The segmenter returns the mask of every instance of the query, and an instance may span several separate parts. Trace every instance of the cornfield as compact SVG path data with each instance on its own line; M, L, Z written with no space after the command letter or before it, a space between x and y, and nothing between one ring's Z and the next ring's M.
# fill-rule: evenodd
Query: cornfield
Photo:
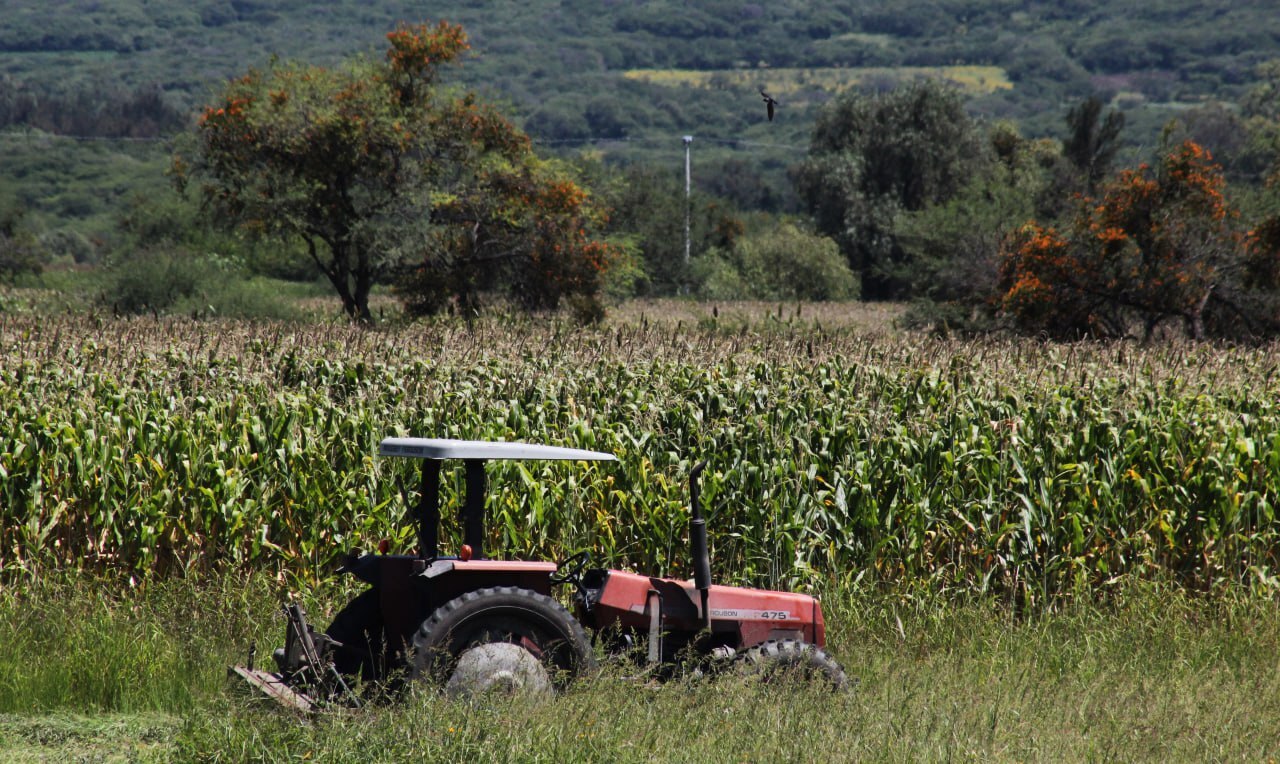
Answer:
M1106 588L1126 576L1171 578L1196 590L1238 585L1276 587L1280 561L1275 501L1280 471L1280 357L1274 348L1044 344L1023 340L968 341L823 329L816 324L767 327L633 324L591 330L532 323L429 324L367 331L347 327L9 317L0 322L0 401L0 577L31 575L52 566L137 576L252 566L312 580L352 547L371 549L384 537L400 552L413 544L403 507L414 498L416 464L373 456L380 438L395 435L532 441L612 451L614 464L490 464L489 549L499 556L555 559L584 548L607 564L672 575L687 574L688 468L701 457L711 459L702 484L718 577L792 589L853 582L993 594L1029 604ZM457 500L465 481L446 471L443 499ZM446 550L458 544L457 518L448 516L442 536Z

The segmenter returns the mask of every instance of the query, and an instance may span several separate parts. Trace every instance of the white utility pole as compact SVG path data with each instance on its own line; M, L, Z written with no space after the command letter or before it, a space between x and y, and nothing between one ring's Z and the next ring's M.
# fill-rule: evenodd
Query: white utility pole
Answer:
M683 140L685 151L685 190L686 194L685 225L685 249L684 262L687 270L690 261L691 193L691 144L694 136L684 135Z

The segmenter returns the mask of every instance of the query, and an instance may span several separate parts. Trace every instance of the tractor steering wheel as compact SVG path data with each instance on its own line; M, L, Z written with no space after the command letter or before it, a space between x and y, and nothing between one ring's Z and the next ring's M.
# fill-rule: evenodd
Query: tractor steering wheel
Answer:
M571 582L576 588L581 588L581 575L590 563L590 552L585 550L574 554L558 564L556 573L549 577L549 582L554 585L558 585Z

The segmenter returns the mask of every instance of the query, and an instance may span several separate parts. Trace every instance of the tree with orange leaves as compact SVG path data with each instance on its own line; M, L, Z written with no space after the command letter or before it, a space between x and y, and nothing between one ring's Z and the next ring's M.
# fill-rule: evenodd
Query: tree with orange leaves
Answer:
M1060 231L1030 222L1004 245L999 285L1001 306L1020 328L1056 336L1125 336L1139 326L1148 339L1167 320L1181 320L1189 337L1205 338L1207 311L1232 309L1232 293L1246 260L1248 242L1238 226L1238 214L1226 203L1224 175L1206 150L1189 140L1165 153L1158 166L1125 171L1101 189L1101 199L1083 198L1075 217Z
M474 95L448 96L436 85L444 65L456 62L469 47L462 27L444 22L433 25L402 25L387 35L388 47L383 61L358 60L337 68L276 63L229 82L217 102L201 114L190 152L178 151L173 170L180 187L197 182L208 210L219 219L262 233L301 240L312 260L333 286L348 316L356 320L370 320L369 295L374 283L399 277L443 247L467 247L467 227L479 222L457 212L460 201L492 191L485 180L534 163L529 138L493 108L479 102ZM525 257L551 257L555 246L566 247L579 229L564 232L566 240L524 246ZM507 203L494 211L509 220L516 214ZM459 277L436 274L443 283ZM484 269L486 263L471 261L469 266Z
M587 317L598 316L602 276L617 254L612 246L594 236L606 217L585 191L554 163L537 159L530 153L520 162L483 167L434 208L433 215L438 224L437 234L397 289L410 314L436 313L452 299L460 311L469 315L477 309L480 293L504 287L515 302L529 310L552 309L566 296L579 297L580 307L588 308Z

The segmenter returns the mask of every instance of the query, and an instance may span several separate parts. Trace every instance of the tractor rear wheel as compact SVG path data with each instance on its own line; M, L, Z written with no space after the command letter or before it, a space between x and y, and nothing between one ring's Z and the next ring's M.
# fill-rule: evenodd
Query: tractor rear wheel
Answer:
M553 598L525 589L513 587L491 587L469 592L441 606L422 624L414 638L412 676L442 685L450 696L468 696L492 690L541 693L561 688L577 675L595 666L590 640L579 622Z
M747 650L736 657L745 674L758 676L767 681L779 681L793 677L807 681L819 680L837 691L849 688L850 679L837 661L820 647L800 640L769 640Z
M355 598L337 614L326 632L327 636L340 643L332 656L336 669L345 677L369 683L383 679L386 673L383 626L377 589L367 589Z

